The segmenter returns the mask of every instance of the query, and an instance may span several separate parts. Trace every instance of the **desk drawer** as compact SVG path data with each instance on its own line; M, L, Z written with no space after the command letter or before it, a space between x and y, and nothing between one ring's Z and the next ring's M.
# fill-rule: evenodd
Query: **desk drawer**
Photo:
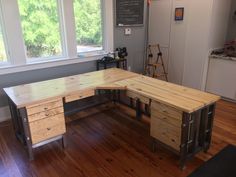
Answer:
M88 90L84 90L72 95L67 96L65 97L65 101L66 103L78 100L85 98L90 97L95 95L95 93L94 89L86 89Z
M178 151L180 150L181 137L181 133L182 121L183 112L176 109L170 106L154 101L152 101L151 106L151 136L163 143L169 146Z
M163 104L155 101L152 101L151 106L151 110L153 114L153 116L157 117L161 116L160 117L166 116L169 119L175 119L177 121L183 122L182 121L183 112L178 110L174 108Z
M150 99L146 97L135 93L130 91L127 91L126 94L128 97L135 99L139 99L140 101L141 102L145 104L149 104L150 103Z
M28 116L28 121L31 122L46 118L58 115L59 114L60 114L64 113L64 109L63 107L59 107L57 108L52 109L50 110L41 112L34 114Z
M44 112L55 108L62 107L63 107L63 104L62 99L57 99L59 100L53 100L49 102L50 101L40 103L38 104L33 105L29 106L26 107L28 116L38 113Z
M182 120L177 117L176 119L176 117L172 117L167 114L161 112L154 109L151 109L151 118L154 119L159 119L165 122L174 126L179 127L182 125Z
M65 121L64 114L58 114L58 115L47 118L32 122L29 125L31 136L32 144L34 144L47 140L56 136L64 134L66 131L65 125Z
M180 150L181 136L181 127L179 127L173 126L173 125L159 119L151 118L151 136L155 138L159 141L173 148L178 151Z

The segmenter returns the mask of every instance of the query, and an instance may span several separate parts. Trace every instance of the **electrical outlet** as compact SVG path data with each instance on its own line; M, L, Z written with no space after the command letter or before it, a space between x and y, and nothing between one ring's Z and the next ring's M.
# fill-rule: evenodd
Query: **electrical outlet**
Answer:
M125 28L125 35L131 35L132 31L131 28Z

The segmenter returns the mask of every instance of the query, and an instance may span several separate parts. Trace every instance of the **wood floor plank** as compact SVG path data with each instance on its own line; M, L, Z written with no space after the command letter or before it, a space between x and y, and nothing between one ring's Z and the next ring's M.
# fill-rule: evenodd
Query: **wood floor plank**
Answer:
M208 152L198 154L196 158L187 163L187 170L181 171L178 167L178 157L167 150L160 147L156 153L150 152L150 145L149 124L145 120L145 124L130 118L134 116L134 111L128 108L122 110L118 107L106 108L105 110L103 106L95 107L84 111L72 116L67 119L67 149L62 149L60 142L55 142L39 148L35 152L35 160L30 162L24 148L17 140L13 132L12 126L10 122L0 123L0 176L9 177L15 176L24 177L62 177L66 176L75 177L185 177L204 162L213 156L226 146L232 144L236 145L236 104L224 101L220 101L217 106L212 139L212 145Z

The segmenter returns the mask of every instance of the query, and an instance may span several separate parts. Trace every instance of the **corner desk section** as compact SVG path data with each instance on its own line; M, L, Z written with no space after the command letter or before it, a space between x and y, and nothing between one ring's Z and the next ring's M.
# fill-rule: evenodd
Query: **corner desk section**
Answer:
M139 108L142 102L150 108L150 134L153 139L153 150L155 150L157 145L162 145L178 154L180 158L180 166L183 168L186 161L200 151L206 151L210 148L212 130L214 117L215 103L221 98L215 95L158 80L119 69L114 68L105 70L88 73L40 82L17 86L4 89L9 99L9 104L15 133L18 139L27 146L30 159L33 159L33 149L56 140L61 140L63 148L65 144L66 127L64 113L64 105L70 102L94 96L97 90L107 90L123 92L129 97L136 101L136 111L138 117L142 114Z

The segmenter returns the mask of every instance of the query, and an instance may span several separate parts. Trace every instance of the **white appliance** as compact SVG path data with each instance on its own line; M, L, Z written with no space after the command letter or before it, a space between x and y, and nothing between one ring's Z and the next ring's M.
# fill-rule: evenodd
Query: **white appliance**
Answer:
M206 91L216 94L220 95L223 97L236 101L236 62L235 58L219 57L210 57L208 74L207 79Z

